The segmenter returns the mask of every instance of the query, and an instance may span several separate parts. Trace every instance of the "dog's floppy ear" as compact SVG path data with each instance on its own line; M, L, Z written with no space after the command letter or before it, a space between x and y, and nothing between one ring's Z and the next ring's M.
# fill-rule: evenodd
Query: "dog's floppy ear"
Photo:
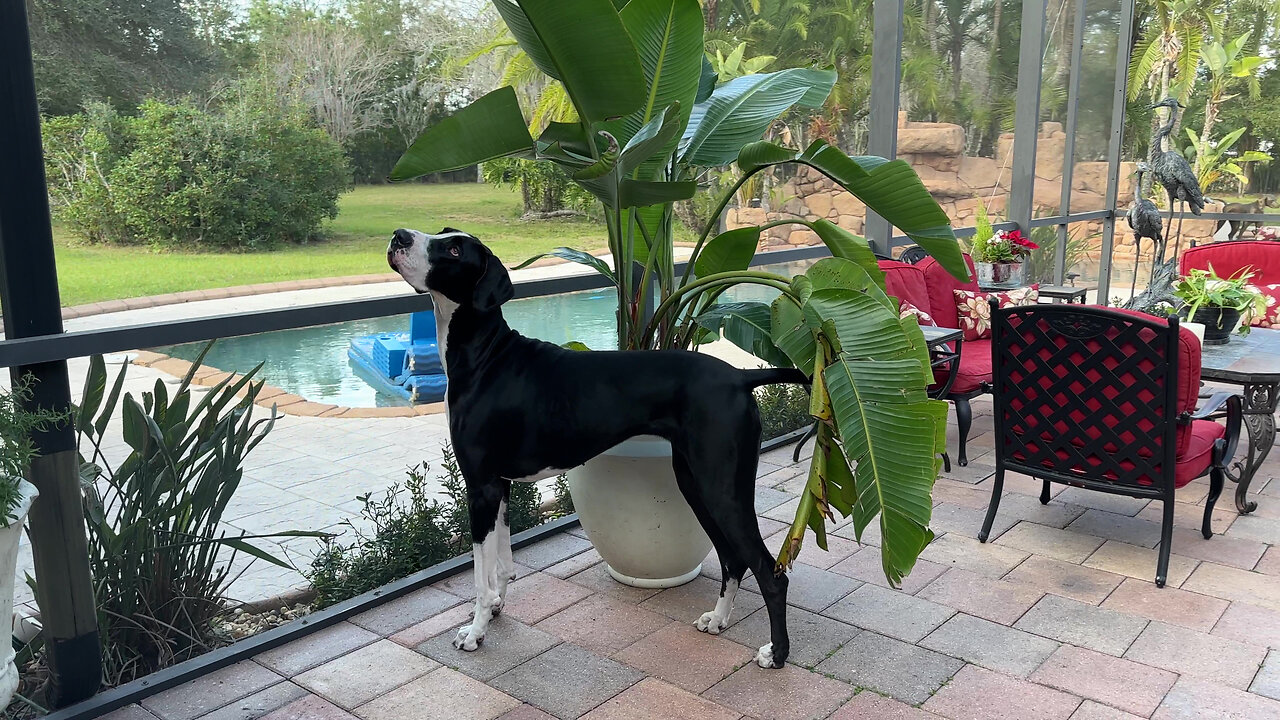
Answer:
M476 284L473 296L473 305L479 310L485 311L497 308L512 298L514 294L514 289L507 270L497 257L486 247L484 251L486 255L486 263L485 268Z

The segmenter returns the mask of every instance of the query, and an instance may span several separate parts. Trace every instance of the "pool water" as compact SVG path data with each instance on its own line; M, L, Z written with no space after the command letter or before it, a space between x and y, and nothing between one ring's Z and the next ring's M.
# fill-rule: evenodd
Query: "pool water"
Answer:
M263 362L260 377L268 384L312 401L351 407L377 407L409 404L407 400L378 393L362 379L347 357L348 344L353 337L409 330L409 315L399 315L217 340L205 359L205 365L226 371L245 372ZM521 334L558 344L576 340L595 350L616 348L616 294L611 290L594 290L510 301L502 308L508 324ZM761 286L745 285L734 287L721 296L723 302L771 301L778 292ZM152 348L157 352L188 360L196 359L204 342ZM809 262L765 266L760 269L790 277L804 271Z

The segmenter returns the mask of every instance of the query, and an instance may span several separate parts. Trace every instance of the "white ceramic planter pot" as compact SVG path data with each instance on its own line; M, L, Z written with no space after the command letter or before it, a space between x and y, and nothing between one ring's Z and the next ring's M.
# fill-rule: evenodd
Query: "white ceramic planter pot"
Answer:
M569 488L583 528L615 579L634 587L655 588L673 587L694 580L711 548L711 543L678 488L672 467L670 443L654 436L640 436L626 441L567 473Z
M13 606L17 556L22 530L32 503L38 494L35 487L25 481L18 481L21 497L14 511L16 517L8 526L0 528L0 624L4 633L1 637L10 638L13 628ZM7 706L17 690L19 683L19 672L14 662L15 651L11 642L0 643L0 707Z

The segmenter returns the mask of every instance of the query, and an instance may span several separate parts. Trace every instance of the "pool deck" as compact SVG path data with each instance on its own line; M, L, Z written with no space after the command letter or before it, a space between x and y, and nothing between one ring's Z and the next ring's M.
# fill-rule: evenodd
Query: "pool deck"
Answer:
M691 623L716 603L719 564L713 553L693 583L663 591L633 589L613 581L580 529L516 550L517 578L485 644L473 654L456 651L449 642L470 614L472 581L467 571L321 631L109 714L108 720L494 720L671 720L801 720L809 717L836 720L1280 720L1280 458L1269 459L1260 475L1257 514L1239 518L1228 499L1215 512L1217 536L1206 542L1196 530L1209 487L1203 478L1179 490L1169 587L1154 587L1159 503L1059 487L1049 505L1039 504L1040 482L1015 474L1008 476L992 543L974 540L990 495L992 438L989 403L980 403L970 446L971 464L938 479L932 525L938 534L899 591L884 587L877 531L869 529L860 546L848 522L830 523L827 553L807 544L790 576L788 619L793 652L783 670L761 670L751 659L768 637L768 619L754 581L744 582L728 630L717 636L698 633ZM806 464L791 464L790 447L764 455L755 488L759 525L771 549L779 546L805 480Z

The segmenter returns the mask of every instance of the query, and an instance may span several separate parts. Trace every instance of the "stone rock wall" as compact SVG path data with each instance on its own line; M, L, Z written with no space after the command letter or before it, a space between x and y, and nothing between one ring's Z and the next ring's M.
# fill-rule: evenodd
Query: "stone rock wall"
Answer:
M910 164L957 228L973 226L980 198L995 222L1005 217L1012 173L1006 161L962 155L965 142L964 128L954 124L910 122L902 112L899 117L899 157ZM730 209L726 220L729 228L755 225L782 218L800 216L809 221L825 218L856 234L864 233L866 206L818 172L806 167L781 190L789 199L779 211L750 208ZM1033 215L1040 216L1058 215L1062 197L1062 177L1066 136L1060 123L1044 122L1037 140L1036 180L1033 189ZM1073 167L1070 205L1072 212L1104 210L1107 181L1107 162L1079 162ZM816 234L802 226L782 226L770 229L761 239L760 249L807 246L821 243ZM1133 202L1135 164L1121 163L1117 205L1123 211ZM1183 225L1183 241L1210 239L1215 229L1215 221L1188 220ZM1123 218L1116 223L1115 257L1132 257L1133 239ZM1102 222L1084 223L1084 237L1090 238L1092 253L1098 252ZM1013 133L1004 133L997 141L997 158L1012 158ZM1218 211L1212 203L1206 211Z

